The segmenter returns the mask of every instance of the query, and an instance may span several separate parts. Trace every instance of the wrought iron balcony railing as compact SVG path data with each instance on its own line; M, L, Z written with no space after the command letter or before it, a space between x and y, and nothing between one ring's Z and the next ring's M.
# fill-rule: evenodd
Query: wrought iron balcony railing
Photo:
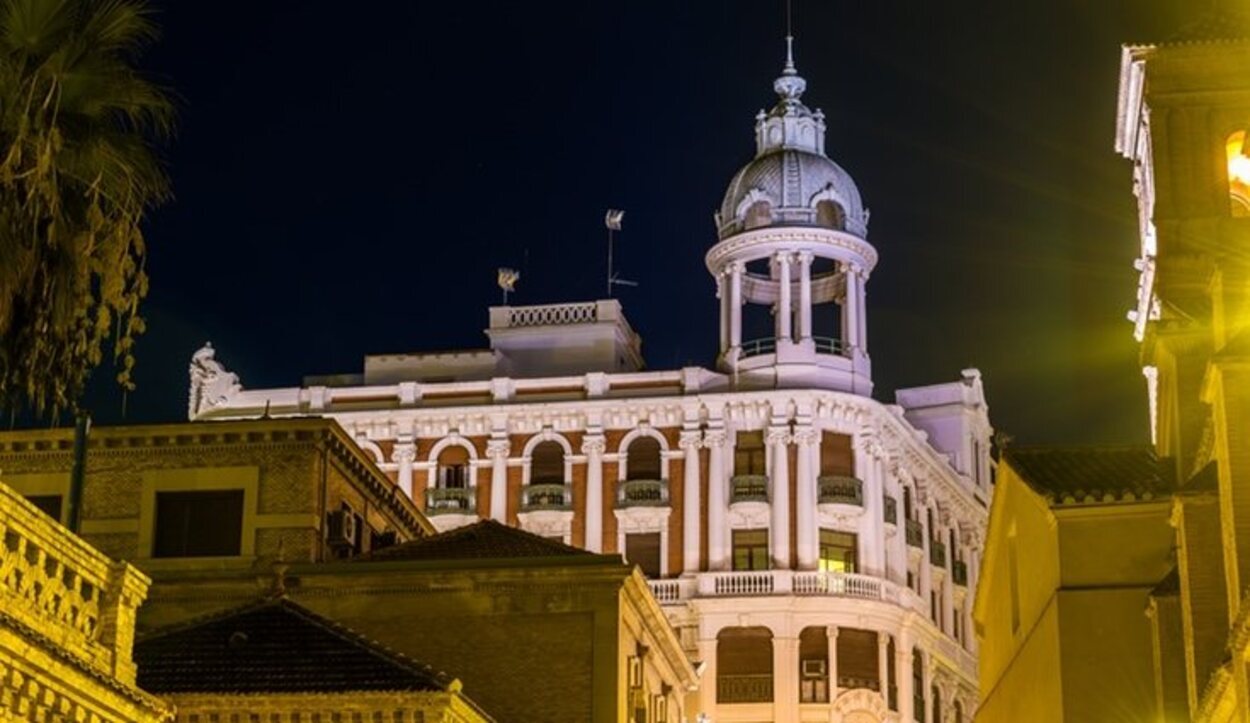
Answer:
M936 540L930 540L930 560L933 565L939 567L946 567L946 547L944 543Z
M558 511L571 510L572 506L571 484L530 484L522 487L522 501L521 506L523 511L553 510Z
M897 524L898 518L898 506L896 498L886 494L883 499L884 503L883 510L884 521L889 524Z
M952 576L954 584L961 586L966 587L968 583L968 579L967 562L960 560L954 560L952 563Z
M451 514L472 514L476 512L476 487L452 487L450 488L427 488L426 493L426 513L430 515Z
M750 703L773 703L773 676L769 674L757 674L753 675L717 675L717 702L721 704Z
M818 503L823 504L844 504L863 507L863 482L857 478L845 476L819 476L818 481Z
M620 483L618 487L617 506L621 508L653 506L652 507L669 505L669 486L667 480L628 480Z
M909 546L919 548L923 548L923 526L918 520L908 519L905 522L905 531L906 541Z
M849 689L862 688L876 691L880 691L880 682L878 678L859 677L846 675L838 675L838 686L842 689Z
M768 502L768 478L764 475L747 474L749 475L734 475L731 480L731 492L730 499L731 503L754 501L763 502Z

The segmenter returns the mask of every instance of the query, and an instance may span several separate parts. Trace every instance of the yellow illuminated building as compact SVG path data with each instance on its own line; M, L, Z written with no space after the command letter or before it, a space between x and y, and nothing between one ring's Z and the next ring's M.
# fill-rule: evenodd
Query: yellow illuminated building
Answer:
M0 527L4 536L0 549L0 721L18 721L104 723L144 723L173 720L172 707L135 686L136 668L132 658L136 608L144 601L150 580L130 564L113 561L61 527L7 486L0 483Z

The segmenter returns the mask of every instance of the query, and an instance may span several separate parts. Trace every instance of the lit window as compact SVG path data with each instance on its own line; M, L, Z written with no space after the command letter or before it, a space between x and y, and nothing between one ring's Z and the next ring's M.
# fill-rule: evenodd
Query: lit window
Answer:
M852 533L821 529L820 534L820 569L824 571L852 573L857 572L857 536Z
M1231 208L1231 212L1234 217L1250 217L1250 149L1247 145L1247 138L1246 131L1238 131L1230 136L1226 145L1227 167Z

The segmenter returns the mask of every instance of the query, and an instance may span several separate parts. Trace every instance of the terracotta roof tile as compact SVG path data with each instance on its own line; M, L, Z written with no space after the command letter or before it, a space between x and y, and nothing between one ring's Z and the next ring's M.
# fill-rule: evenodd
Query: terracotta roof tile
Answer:
M1152 449L1146 446L1086 447L1069 446L1065 447L1008 447L1004 454L1008 462L1033 489L1059 503L1085 503L1152 499L1171 494L1172 487Z
M342 692L373 690L400 691L446 691L452 679L285 599L275 598L161 629L143 637L134 645L139 687L153 693L240 693Z
M402 560L451 560L585 556L593 553L488 519L473 524L428 537L381 549L356 559L364 562Z

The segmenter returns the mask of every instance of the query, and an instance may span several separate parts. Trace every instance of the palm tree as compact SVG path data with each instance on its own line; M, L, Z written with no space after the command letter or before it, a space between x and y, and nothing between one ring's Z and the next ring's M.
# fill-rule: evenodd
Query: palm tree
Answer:
M169 94L134 70L134 59L157 35L146 0L0 0L0 409L32 408L37 414L74 410L89 376L109 352L114 357L119 385L130 390L134 339L145 328L137 308L146 291L144 236L139 226L146 212L169 196L169 181L155 146L169 136L174 116Z

